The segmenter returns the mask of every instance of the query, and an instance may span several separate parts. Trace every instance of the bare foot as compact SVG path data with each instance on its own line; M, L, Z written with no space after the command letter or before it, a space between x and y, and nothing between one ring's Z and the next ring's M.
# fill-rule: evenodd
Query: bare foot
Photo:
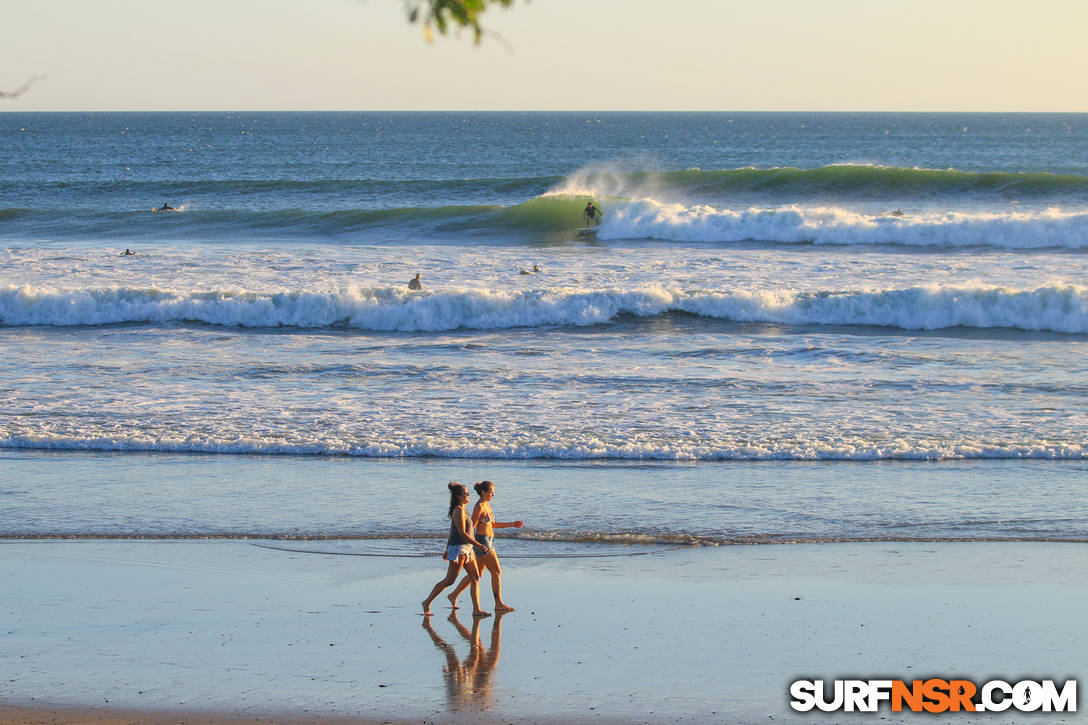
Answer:
M515 611L513 607L510 606L503 603L504 604L496 604L494 608L496 611L503 612L510 612Z
M457 598L455 594L451 594L446 596L450 603L452 608L457 609L459 608L457 604Z
M432 613L429 606L429 602L423 600L422 604L423 610L423 616L430 616Z
M484 618L492 616L492 613L481 610L473 612L473 618Z

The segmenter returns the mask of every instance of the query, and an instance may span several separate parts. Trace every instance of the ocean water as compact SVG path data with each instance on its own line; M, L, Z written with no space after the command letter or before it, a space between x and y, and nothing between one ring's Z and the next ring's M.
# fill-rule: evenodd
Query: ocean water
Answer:
M26 114L0 113L0 532L8 536L259 536L327 539L358 553L380 545L411 553L442 532L445 481L490 478L501 484L495 508L531 522L515 545L565 547L862 539L1088 539L1088 119L1088 115L961 114L329 113ZM588 198L605 211L599 229L579 232ZM415 272L422 273L423 291L406 289ZM151 213L166 200L179 211Z

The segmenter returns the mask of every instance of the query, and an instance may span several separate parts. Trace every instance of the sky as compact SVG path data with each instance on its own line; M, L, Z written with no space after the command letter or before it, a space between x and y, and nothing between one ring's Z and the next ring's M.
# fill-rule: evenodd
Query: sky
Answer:
M407 23L403 0L188 0L184 3L148 3L142 0L38 0L7 4L0 33L0 91L12 92L33 76L44 76L19 97L0 99L0 111L271 110L459 110L1000 111L1088 112L1088 44L1082 40L1088 17L1086 0L516 0L512 8L492 8L481 17L490 34L478 47L467 32L426 42L420 27Z

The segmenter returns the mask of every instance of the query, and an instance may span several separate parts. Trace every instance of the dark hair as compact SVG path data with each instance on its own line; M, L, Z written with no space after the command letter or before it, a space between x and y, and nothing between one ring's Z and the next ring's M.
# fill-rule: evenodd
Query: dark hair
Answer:
M486 480L478 482L474 485L474 489L478 495L482 495L484 492L488 492L493 491L494 485L492 481Z
M448 516L451 520L454 510L459 506L461 497L467 498L468 494L465 486L455 481L452 481L447 485L450 492L450 504Z

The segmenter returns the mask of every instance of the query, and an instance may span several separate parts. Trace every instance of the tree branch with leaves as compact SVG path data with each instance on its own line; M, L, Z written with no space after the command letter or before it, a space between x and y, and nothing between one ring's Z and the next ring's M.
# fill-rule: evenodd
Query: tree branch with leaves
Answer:
M435 31L442 35L446 35L450 29L472 29L475 44L480 43L484 32L478 17L491 6L510 7L515 0L404 0L410 22L422 24L424 33L428 41L433 41Z

